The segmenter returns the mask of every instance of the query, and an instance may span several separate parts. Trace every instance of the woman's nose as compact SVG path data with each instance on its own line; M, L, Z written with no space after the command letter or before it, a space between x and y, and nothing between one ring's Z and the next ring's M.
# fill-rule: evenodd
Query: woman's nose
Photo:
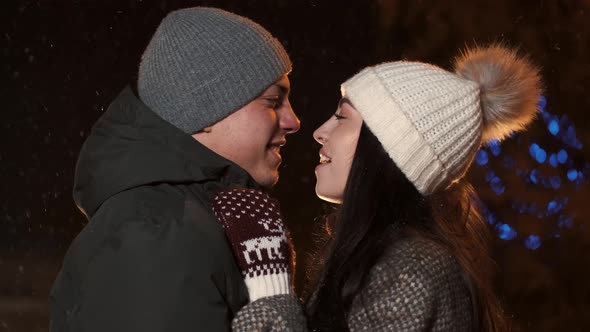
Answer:
M326 123L324 123L314 131L313 136L315 140L319 143L323 145L325 143L327 136Z

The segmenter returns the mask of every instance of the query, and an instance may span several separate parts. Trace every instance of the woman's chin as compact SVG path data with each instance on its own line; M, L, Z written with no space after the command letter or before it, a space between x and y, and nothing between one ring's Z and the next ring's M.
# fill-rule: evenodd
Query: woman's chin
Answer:
M342 204L342 195L333 195L325 193L324 193L316 187L316 194L318 197L319 198L327 202L335 204Z

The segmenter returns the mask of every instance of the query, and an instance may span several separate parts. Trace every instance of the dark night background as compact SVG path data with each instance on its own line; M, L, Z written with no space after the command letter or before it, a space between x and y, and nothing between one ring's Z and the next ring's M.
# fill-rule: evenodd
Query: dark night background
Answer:
M586 114L590 109L590 0L511 1L507 0L406 1L392 0L370 1L274 0L188 1L110 0L17 1L3 0L0 6L0 93L2 114L0 148L0 331L47 331L48 322L48 293L67 247L86 222L71 198L74 167L79 149L94 122L123 87L134 80L140 56L160 20L172 9L200 5L217 6L251 18L267 28L284 43L294 62L291 103L303 122L301 132L292 136L283 153L285 161L280 182L273 193L280 199L299 253L297 280L299 287L304 279L305 254L312 246L311 228L324 207L314 193L314 167L318 160L318 146L312 139L312 131L333 113L339 97L339 84L365 66L388 60L406 59L428 61L450 69L452 56L467 45L502 41L531 55L531 60L542 68L546 89L547 111L560 120L560 134L552 135L542 117L535 121L530 131L502 144L499 156L490 151L488 164L475 166L468 176L494 216L489 225L496 234L494 256L498 264L497 289L516 331L590 331L590 235L584 225L590 217L588 175L590 127ZM537 161L528 151L534 142L551 154L562 149L567 152L567 162L553 166ZM578 146L564 143L564 133L578 138ZM572 169L580 170L577 181L567 179ZM534 171L535 178L552 176L553 182L532 181ZM555 185L554 178L559 177L561 185Z

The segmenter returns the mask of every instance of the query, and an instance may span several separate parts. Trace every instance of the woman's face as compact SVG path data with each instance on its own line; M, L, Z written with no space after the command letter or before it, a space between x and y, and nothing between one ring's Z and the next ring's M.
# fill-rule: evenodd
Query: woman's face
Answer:
M317 180L316 187L316 194L322 199L334 203L342 203L346 183L349 175L357 144L363 121L360 115L354 108L349 100L344 96L340 102L336 113L314 132L313 137L323 146L320 150L320 162L315 171Z

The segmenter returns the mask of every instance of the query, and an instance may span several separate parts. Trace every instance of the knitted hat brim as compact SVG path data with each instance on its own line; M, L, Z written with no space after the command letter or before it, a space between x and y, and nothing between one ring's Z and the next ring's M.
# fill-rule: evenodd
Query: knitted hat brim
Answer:
M444 182L448 177L448 173L444 166L428 143L403 112L399 104L387 89L372 67L363 70L342 84L342 95L347 97L352 103L354 107L361 115L367 126L380 142L387 153L398 167L423 195L427 195L444 186L449 184Z

